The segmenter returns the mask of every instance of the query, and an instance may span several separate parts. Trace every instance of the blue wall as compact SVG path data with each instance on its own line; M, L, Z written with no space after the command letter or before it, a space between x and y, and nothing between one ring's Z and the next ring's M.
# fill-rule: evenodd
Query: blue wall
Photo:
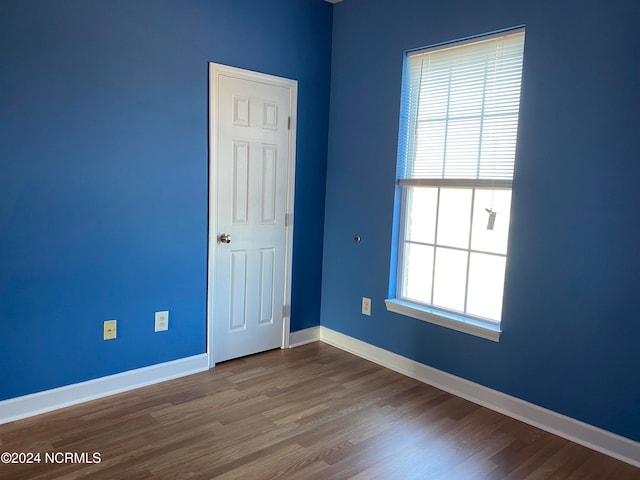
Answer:
M334 25L321 324L402 355L636 440L640 440L640 316L637 303L640 296L640 92L640 29L640 5L636 0L570 1L457 0L434 2L419 0L347 0L334 8ZM403 51L520 24L527 25L519 143L513 199L510 250L505 293L502 341L496 343L385 311L383 302L388 293L393 211L394 184ZM372 297L372 317L360 315L360 297ZM352 242L355 233L362 235L362 244Z
M319 324L332 13L332 6L320 0L187 0L1 0L0 5L0 275L0 400L206 352L206 322L208 187L208 63L214 61L299 80L296 215L292 306L293 330ZM153 334L153 311L170 309L170 331ZM102 321L117 318L118 340L102 341Z

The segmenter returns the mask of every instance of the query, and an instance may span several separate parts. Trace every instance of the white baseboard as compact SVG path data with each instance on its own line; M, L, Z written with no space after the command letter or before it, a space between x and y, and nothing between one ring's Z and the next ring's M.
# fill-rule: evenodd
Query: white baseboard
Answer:
M206 353L198 355L125 372L45 391L0 401L0 424L6 423L50 411L141 387L188 375L208 370L208 357Z
M635 466L640 467L640 443L536 405L425 365L325 327L319 327L319 334L314 340L319 340L425 383L521 421ZM312 336L317 334L314 328L299 332L307 344L313 340Z
M320 340L320 327L317 326L290 333L289 340L289 348L293 348L297 347Z

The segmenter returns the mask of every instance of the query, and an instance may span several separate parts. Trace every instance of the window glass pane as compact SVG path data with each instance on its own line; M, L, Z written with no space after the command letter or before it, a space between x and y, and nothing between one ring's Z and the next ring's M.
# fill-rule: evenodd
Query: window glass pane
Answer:
M469 242L469 235L471 215L471 205L472 189L446 188L441 188L438 219L438 225L437 244L440 245L462 248L468 248Z
M442 178L443 175L446 122L443 120L435 121L422 121L418 123L416 130L415 159L412 165L413 169L411 173L412 177L431 178Z
M478 250L506 255L510 217L511 195L511 190L494 190L476 189L474 204L474 212L473 217L471 249ZM487 229L490 214L485 209L491 209L496 213L493 230Z
M407 192L406 233L406 239L411 241L434 244L435 240L436 210L437 206L437 188L413 187L409 187Z
M445 178L477 178L477 173L478 157L480 141L480 128L481 120L477 117L458 120L450 120L447 125L446 142Z
M479 169L479 178L488 179L513 179L513 174L514 162L516 147L516 143L518 120L517 112L511 115L484 118L482 133L482 142Z
M505 257L483 254L471 253L470 262L467 304L467 313L478 316L500 321L501 319L502 305L506 259Z
M433 270L433 253L434 247L408 243L405 243L405 251L403 275L403 296L410 299L425 303L431 303L432 278Z
M442 248L436 248L434 292L433 304L458 311L464 312L464 305L466 275L468 252Z
M480 116L482 112L486 74L485 58L477 55L472 55L460 60L454 64L451 75L451 82L449 102L449 117L457 117Z
M422 75L421 82L421 87L419 91L419 102L417 102L420 106L418 113L418 121L430 119L446 119L447 111L450 75L450 67L448 63L438 65L428 61L423 65L423 71L427 75Z

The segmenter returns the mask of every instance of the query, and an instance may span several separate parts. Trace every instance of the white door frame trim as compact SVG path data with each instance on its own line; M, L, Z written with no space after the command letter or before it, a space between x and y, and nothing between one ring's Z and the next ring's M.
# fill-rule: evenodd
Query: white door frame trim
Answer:
M235 78L264 83L289 89L290 99L290 124L288 140L289 144L287 202L286 208L287 216L286 229L284 302L285 307L281 347L289 348L292 265L293 223L295 180L297 112L297 81L275 76L210 62L209 67L209 187L209 208L207 290L207 350L209 369L215 366L213 351L214 319L214 270L217 240L216 191L215 173L217 169L218 113L217 97L219 85L219 76L224 75Z

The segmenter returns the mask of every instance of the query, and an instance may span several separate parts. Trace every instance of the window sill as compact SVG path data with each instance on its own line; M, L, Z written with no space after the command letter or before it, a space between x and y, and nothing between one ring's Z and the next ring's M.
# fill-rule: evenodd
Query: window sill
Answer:
M413 303L395 298L385 300L387 310L396 313L421 320L451 329L486 339L496 342L499 342L502 331L497 327L481 323L464 317L460 317Z

